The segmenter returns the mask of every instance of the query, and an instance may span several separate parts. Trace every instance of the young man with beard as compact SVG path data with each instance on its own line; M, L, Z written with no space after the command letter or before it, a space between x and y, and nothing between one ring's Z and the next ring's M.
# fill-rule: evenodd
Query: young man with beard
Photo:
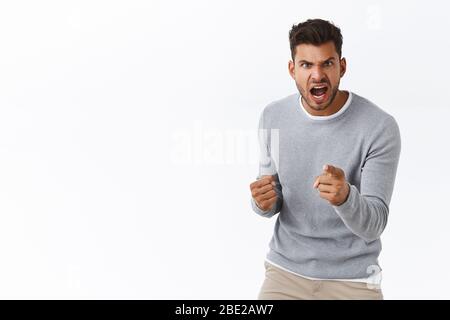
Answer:
M367 99L353 92L339 89L340 80L346 72L346 60L342 56L342 37L340 29L330 22L319 19L311 19L292 27L289 34L292 61L288 63L289 74L294 79L298 92L268 104L262 112L259 121L259 136L261 156L257 180L250 184L252 208L257 214L269 218L278 213L265 262L265 278L257 299L383 299L380 283L382 272L377 260L381 250L380 236L386 226L401 148L400 132L396 120L389 114Z

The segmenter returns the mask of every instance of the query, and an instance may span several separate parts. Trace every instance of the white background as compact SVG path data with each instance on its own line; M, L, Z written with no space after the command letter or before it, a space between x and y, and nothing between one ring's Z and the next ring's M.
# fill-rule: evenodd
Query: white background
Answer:
M257 175L256 129L260 112L268 103L297 91L286 67L290 58L288 33L292 25L312 17L330 20L340 27L344 36L343 53L349 68L340 86L366 97L395 117L402 133L402 151L387 228L382 236L383 250L379 259L383 270L383 288L385 299L450 299L449 211L449 60L450 56L448 6L445 1L200 1L1 1L0 11L0 298L175 299L255 299L264 278L263 261L276 219L261 218L251 210L249 185Z

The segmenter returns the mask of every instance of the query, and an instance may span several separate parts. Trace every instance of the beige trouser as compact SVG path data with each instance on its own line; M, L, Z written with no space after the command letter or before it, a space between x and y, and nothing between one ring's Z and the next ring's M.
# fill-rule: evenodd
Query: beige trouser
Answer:
M376 288L372 285L361 282L322 280L311 280L294 274L281 269L264 260L265 272L265 279L260 290L258 297L259 300L284 300L299 299L303 300L322 299L346 299L383 300L382 292L380 288Z

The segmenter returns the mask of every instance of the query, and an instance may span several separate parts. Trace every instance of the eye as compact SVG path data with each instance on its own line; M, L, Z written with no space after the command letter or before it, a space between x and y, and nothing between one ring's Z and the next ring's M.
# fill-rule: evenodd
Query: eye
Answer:
M333 64L333 62L331 61L327 61L323 64L326 66L332 66Z
M309 68L311 64L309 63L302 63L300 66L303 68Z

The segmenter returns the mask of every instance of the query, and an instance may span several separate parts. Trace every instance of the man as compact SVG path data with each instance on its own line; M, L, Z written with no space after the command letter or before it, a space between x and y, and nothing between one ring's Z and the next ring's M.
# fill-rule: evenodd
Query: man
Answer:
M386 226L401 148L400 131L395 119L389 114L368 100L350 91L339 90L340 79L346 73L346 60L341 56L342 36L339 28L329 22L319 19L311 19L292 27L289 34L292 61L288 63L289 72L295 83L299 92L268 104L263 110L259 120L259 133L261 156L258 179L250 185L253 210L261 216L270 218L278 213L265 262L265 278L257 299L383 299L380 283L381 271L378 261L381 245L380 236Z

